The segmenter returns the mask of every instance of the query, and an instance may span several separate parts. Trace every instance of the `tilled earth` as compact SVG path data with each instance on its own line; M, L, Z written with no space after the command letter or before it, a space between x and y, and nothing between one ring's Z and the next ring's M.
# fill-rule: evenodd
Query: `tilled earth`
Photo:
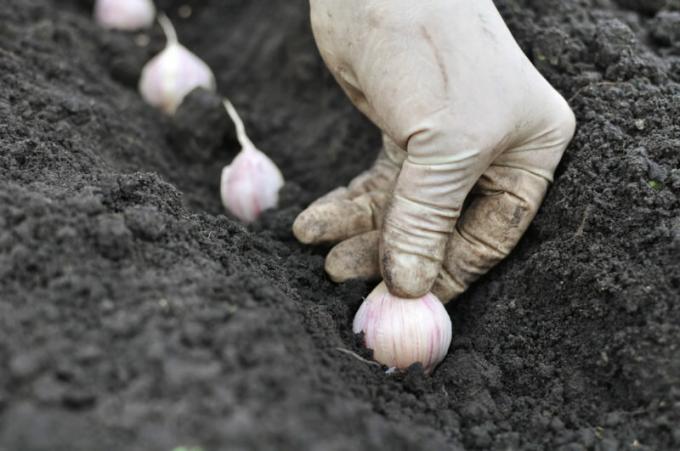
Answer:
M431 378L416 369L393 376L347 352L369 357L351 333L351 318L373 283L332 284L323 274L324 249L299 246L289 231L295 216L307 203L369 167L379 145L379 134L345 99L317 56L308 23L308 6L304 0L164 0L157 3L176 23L182 41L212 65L221 91L240 108L254 141L280 165L287 179L280 207L249 228L224 215L217 195L219 171L239 150L218 96L195 91L172 120L145 105L134 88L143 63L164 45L159 28L143 35L102 31L90 20L90 0L5 0L0 11L0 451L200 450L673 450L680 449L680 2L673 0L497 0L497 4L528 56L572 104L580 125L540 213L514 254L448 308L455 324L451 352Z

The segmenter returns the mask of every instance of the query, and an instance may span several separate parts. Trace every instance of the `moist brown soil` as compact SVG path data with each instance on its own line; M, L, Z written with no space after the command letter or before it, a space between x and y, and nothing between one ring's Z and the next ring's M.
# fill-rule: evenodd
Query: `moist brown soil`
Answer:
M134 88L143 63L164 44L158 27L144 37L101 30L90 20L90 0L5 0L0 11L0 450L5 451L176 450L183 446L206 450L678 450L680 443L680 6L675 0L497 0L497 4L528 56L572 104L580 124L538 218L513 254L448 308L455 324L451 352L431 378L417 369L390 375L342 350L368 356L351 333L351 317L373 284L360 281L336 286L323 275L324 249L298 245L289 231L294 218L309 202L370 166L379 145L379 133L349 105L318 57L308 25L308 6L304 0L163 0L157 2L176 23L182 41L213 66L221 91L240 108L254 141L279 164L287 179L281 206L248 228L222 212L218 195L219 171L239 150L217 96L196 91L173 120L145 105ZM190 18L179 18L178 9L187 3L193 9Z

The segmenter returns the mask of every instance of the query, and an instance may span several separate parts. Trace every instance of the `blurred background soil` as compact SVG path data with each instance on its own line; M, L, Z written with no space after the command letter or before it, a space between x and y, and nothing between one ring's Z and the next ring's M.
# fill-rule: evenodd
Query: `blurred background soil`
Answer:
M156 3L175 21L181 40L213 67L221 90L240 108L254 141L280 165L287 179L280 208L248 228L223 213L218 195L219 171L239 150L217 96L196 91L172 120L143 104L134 87L143 63L164 45L160 29L133 35L101 30L90 20L90 0L4 0L0 15L0 451L173 450L183 447L210 450L675 450L680 449L680 4L675 0L497 0L497 4L527 55L572 104L580 125L540 213L514 254L447 308L454 320L454 340L448 357L431 378L417 369L391 376L341 350L368 356L350 332L352 315L374 284L360 281L337 286L323 276L324 249L297 245L289 230L294 218L309 202L370 166L379 145L379 134L345 99L317 55L308 23L306 0L163 0Z

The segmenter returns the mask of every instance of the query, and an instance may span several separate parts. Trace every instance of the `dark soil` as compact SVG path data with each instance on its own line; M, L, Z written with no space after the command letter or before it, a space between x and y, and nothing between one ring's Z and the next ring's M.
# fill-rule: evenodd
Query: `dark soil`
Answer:
M528 55L574 107L580 125L539 216L514 254L449 307L455 334L450 354L431 378L417 369L393 376L340 350L350 350L367 356L349 330L353 314L373 284L363 281L336 286L323 275L323 250L297 245L289 230L294 217L313 199L350 178L372 163L380 136L346 101L315 52L305 0L165 0L157 2L175 20L181 39L215 69L220 88L242 111L254 141L280 165L287 179L282 206L249 228L223 214L217 192L219 171L238 151L230 125L213 94L193 93L174 121L147 107L134 90L143 63L164 44L158 28L145 47L137 35L102 31L91 22L88 0L5 0L0 11L0 447L1 451L169 450L194 447L204 450L675 450L680 449L680 5L677 1L539 0L498 0L497 4ZM178 18L179 6L192 5L191 18Z

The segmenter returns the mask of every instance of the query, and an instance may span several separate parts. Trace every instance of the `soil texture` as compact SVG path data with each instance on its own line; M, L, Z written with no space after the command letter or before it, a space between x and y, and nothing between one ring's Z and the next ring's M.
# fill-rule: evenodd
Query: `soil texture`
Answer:
M680 3L675 0L497 0L497 5L522 47L545 76L571 102L579 126L539 215L514 253L447 308L454 322L454 340L448 356L431 378L415 367L403 374L389 374L356 356L370 357L350 331L352 316L374 283L359 281L336 286L323 274L324 249L298 245L289 230L297 213L317 197L349 180L372 163L379 145L379 134L346 100L317 54L308 22L308 3L303 0L160 0L156 3L174 20L181 40L214 68L221 93L230 97L242 113L254 143L270 154L287 178L280 207L249 227L224 214L218 195L219 173L239 149L217 95L194 91L173 120L145 105L135 90L142 65L165 44L158 26L145 34L102 31L91 19L91 0L5 0L0 11L0 451L294 450L680 450Z

